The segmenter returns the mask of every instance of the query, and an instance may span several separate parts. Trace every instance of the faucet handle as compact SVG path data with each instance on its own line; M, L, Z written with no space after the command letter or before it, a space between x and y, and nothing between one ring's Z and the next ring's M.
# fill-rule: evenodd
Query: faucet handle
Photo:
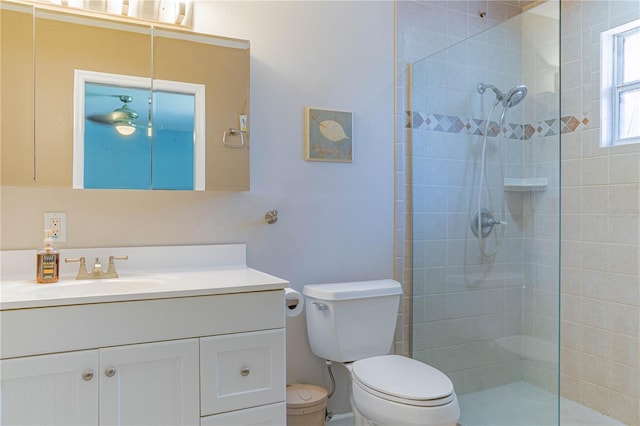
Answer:
M108 269L106 274L117 278L118 276L115 266L114 261L117 260L128 260L128 255L123 255L125 256L109 256L109 260Z
M90 276L89 275L86 267L85 258L85 257L81 257L77 258L65 258L65 263L78 262L80 263L79 269L75 280L86 279Z

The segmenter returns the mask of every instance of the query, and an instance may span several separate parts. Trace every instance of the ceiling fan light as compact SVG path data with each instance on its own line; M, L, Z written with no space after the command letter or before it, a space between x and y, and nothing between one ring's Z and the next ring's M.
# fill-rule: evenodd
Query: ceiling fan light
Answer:
M133 134L135 132L136 128L135 128L130 120L119 120L114 123L114 126L117 132L121 135L125 136L129 136Z

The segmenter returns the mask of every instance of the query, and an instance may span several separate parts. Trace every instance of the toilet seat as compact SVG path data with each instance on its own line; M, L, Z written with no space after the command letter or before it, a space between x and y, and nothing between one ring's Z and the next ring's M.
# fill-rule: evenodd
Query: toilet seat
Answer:
M385 355L358 360L352 364L352 375L354 382L367 392L380 398L397 403L421 407L434 407L448 404L456 399L452 383L448 377L438 370L428 365L413 359L397 355Z

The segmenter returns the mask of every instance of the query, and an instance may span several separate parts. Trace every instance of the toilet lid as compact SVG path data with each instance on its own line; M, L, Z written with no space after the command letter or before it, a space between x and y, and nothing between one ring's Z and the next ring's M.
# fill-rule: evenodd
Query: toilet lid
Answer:
M388 355L369 358L354 362L352 371L355 379L363 385L380 393L406 400L417 401L429 401L445 399L450 399L454 391L452 382L446 375L431 366L407 357L395 355Z

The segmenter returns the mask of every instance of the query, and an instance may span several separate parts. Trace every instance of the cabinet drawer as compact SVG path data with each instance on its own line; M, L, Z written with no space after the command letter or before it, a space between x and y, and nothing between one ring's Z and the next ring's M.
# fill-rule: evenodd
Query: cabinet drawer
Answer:
M241 426L264 425L281 426L286 425L286 403L282 403L274 404L225 413L201 418L201 426Z
M201 415L203 416L285 401L285 333L284 329L270 330L202 338L200 348L200 357Z

